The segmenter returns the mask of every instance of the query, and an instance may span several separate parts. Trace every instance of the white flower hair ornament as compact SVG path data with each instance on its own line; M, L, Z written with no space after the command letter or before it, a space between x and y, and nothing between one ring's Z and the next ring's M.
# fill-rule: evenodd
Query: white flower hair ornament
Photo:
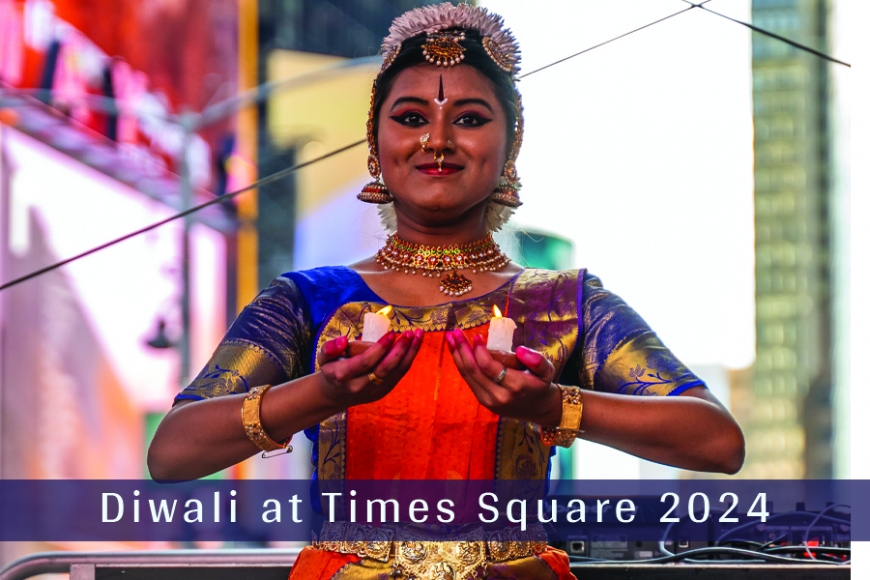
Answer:
M409 39L425 33L426 39L422 49L425 60L436 66L454 66L464 61L466 48L460 43L467 41L466 31L476 31L480 36L482 45L486 53L498 67L510 76L516 88L520 59L519 47L511 31L505 27L502 17L489 12L484 8L462 4L456 5L446 2L441 4L422 7L407 12L394 20L382 45L383 65L373 83L367 127L367 137L369 150L368 171L375 180L365 185L357 198L365 202L378 204L382 223L387 231L395 231L396 223L392 197L380 178L380 168L374 136L374 106L380 78L400 54L403 43ZM491 196L485 217L489 231L498 231L521 204L518 194L520 186L515 163L523 138L524 129L523 112L520 94L516 91L517 116L513 143L499 184Z
M473 7L467 4L455 5L446 2L439 5L434 5L418 8L405 13L394 20L390 27L388 36L384 39L381 52L384 56L384 64L382 71L388 68L399 52L404 41L423 33L428 33L427 46L424 50L428 50L430 44L444 31L453 29L477 31L481 35L484 48L496 64L514 77L519 72L520 52L519 47L511 31L504 26L503 18L480 7Z

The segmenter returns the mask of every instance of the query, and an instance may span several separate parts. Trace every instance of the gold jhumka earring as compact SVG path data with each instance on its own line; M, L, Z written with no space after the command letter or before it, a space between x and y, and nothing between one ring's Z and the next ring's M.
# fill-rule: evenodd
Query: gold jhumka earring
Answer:
M371 153L368 159L368 168L370 175L375 179L365 185L362 190L357 196L358 199L366 203L381 204L391 203L393 199L387 188L380 178L380 168L378 160L375 154Z
M514 140L498 186L489 197L494 202L512 208L516 208L522 205L518 193L521 186L515 162L522 144L524 127L522 102L518 90L516 94L517 108L517 117Z
M393 198L386 186L381 180L381 170L377 155L377 151L373 135L373 113L375 89L377 85L377 78L372 92L369 116L367 122L367 137L369 152L368 161L367 165L369 173L374 180L365 185L357 196L358 199L366 203L379 204L387 204L392 202Z

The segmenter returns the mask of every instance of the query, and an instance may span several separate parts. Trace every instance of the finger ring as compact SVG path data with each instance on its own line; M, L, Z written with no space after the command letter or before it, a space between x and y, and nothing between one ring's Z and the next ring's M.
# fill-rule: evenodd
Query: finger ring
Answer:
M499 372L498 376L493 379L492 379L494 383L499 384L502 382L507 374L507 367L504 367L500 373Z
M379 385L383 383L384 382L382 378L378 377L374 372L370 372L372 373L369 373L368 378L371 383L375 385Z

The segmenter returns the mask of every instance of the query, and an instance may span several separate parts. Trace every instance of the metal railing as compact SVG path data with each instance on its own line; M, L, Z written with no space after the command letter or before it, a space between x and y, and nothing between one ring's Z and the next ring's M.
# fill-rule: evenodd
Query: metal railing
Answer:
M23 580L40 574L53 573L70 573L70 580L94 580L98 578L121 577L125 579L181 577L188 579L202 576L215 579L246 578L261 580L276 578L286 579L300 549L250 549L246 550L186 550L107 552L47 552L30 555L14 561L0 571L0 580Z
M40 574L55 573L68 573L71 580L243 580L285 580L301 549L258 549L232 550L192 550L105 552L50 552L34 554L17 560L0 570L0 580L24 580ZM819 564L698 563L636 564L629 562L589 563L572 563L571 570L577 577L586 580L639 580L650 579L685 580L701 578L708 580L730 580L734 578L745 580L848 580L851 576L851 565L835 566Z

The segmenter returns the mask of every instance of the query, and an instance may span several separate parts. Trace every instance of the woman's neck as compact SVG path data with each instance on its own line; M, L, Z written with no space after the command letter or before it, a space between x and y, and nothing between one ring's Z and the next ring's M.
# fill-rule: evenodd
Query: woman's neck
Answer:
M423 225L397 216L397 227L396 234L400 239L411 243L429 246L443 246L468 244L485 238L489 233L482 220L466 221L464 220L444 225Z

